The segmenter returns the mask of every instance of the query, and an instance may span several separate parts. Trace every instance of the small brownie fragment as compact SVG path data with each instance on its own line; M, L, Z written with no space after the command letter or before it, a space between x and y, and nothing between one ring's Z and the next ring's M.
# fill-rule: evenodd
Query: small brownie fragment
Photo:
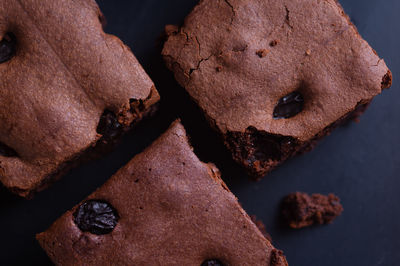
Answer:
M257 51L256 54L261 58L265 57L270 51L266 49L261 49Z
M325 224L330 223L343 212L343 208L338 197L333 194L327 196L319 194L312 194L311 196L305 193L300 192L296 192L285 197L282 203L282 215L286 223L292 228L301 228L316 224Z
M270 266L274 266L283 265L289 266L288 265L282 251L277 249L276 249L271 252Z

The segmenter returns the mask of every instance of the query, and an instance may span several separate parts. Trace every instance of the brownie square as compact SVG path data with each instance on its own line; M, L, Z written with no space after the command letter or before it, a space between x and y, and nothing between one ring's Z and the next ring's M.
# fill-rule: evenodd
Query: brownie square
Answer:
M4 0L0 6L0 73L2 81L0 85L0 123L0 181L13 192L27 197L47 186L88 154L94 155L101 152L105 146L111 144L125 131L148 114L154 111L154 104L159 100L159 96L152 82L129 49L116 37L104 33L102 28L103 16L94 0L77 1L63 0L56 1L46 0Z
M166 26L168 37L162 53L168 68L173 71L177 80L187 91L202 110L212 126L219 132L235 160L244 166L253 177L259 178L292 156L310 150L320 138L328 134L337 126L349 120L356 119L366 108L373 98L391 85L392 76L385 63L359 34L337 1L301 0L284 1L244 0L202 0L187 17L182 27Z
M201 162L192 151L183 127L179 122L175 122L162 136L143 152L135 157L89 197L62 216L45 232L37 235L37 239L54 263L65 265L102 265L111 263L116 265L288 265L281 251L275 249L257 228L221 179L219 171L213 164Z

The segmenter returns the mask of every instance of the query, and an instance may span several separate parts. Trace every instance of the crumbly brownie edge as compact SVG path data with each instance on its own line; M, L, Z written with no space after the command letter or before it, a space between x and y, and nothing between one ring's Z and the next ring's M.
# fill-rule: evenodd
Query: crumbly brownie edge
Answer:
M233 159L238 163L244 166L249 175L258 180L274 169L288 159L296 155L299 155L312 150L323 137L329 135L336 128L352 121L358 121L359 116L365 112L371 101L364 103L360 103L350 112L327 127L307 142L303 142L289 136L283 136L268 133L264 131L260 131L252 127L248 128L245 132L228 132L222 136L225 144L232 154Z
M55 221L51 227L44 232L36 234L36 239L52 260L53 262L57 263L56 256L53 252L51 246L55 244L48 236L51 235L51 231L61 231L58 229L63 228L55 224L59 223L63 216L67 215L71 215L71 218L76 209L81 204L77 204L77 205L67 212L61 217ZM251 218L247 214L242 208L236 197L232 195L222 179L219 171L213 163L209 163L199 162L207 168L210 178L218 185L224 190L228 191L235 200L236 206L240 211L246 220L251 221ZM276 266L288 266L287 262L283 252L273 247L271 243L264 239L263 235L255 224L251 222L251 226L253 226L258 235L265 240L270 248L270 252L267 253L268 255L266 260L267 264L265 265ZM107 181L102 187L103 187L108 183L113 182L113 181L117 175L121 177L119 173L126 170L123 169L127 169L134 159L132 161L122 168ZM92 194L86 199L82 201L83 203L89 199L93 199ZM170 128L180 121L179 119L174 122ZM188 138L186 140L190 148L193 149L190 144ZM57 238L62 242L65 240L62 236L61 238ZM147 148L143 153L150 149L153 144ZM56 230L51 230L52 227L56 228ZM263 251L262 255L263 257L265 253ZM188 136L183 135L186 139ZM182 137L182 135L177 135L177 136ZM100 187L97 191L102 189Z
M29 189L21 189L17 187L7 187L11 192L27 199L32 199L36 193L42 191L50 186L72 169L86 162L97 159L112 151L115 146L118 145L124 134L130 130L144 119L151 117L158 111L160 97L154 86L150 90L150 92L147 98L143 100L131 100L131 108L122 112L116 116L119 118L125 120L122 127L118 129L117 138L111 140L106 136L104 135L99 139L93 145L77 154L73 157L60 164L57 170L49 174L36 184Z
M216 121L203 110L202 110L209 123L222 137L225 144L232 154L233 159L238 163L244 166L249 174L257 179L259 179L292 156L312 150L321 138L329 134L337 127L347 123L352 120L358 121L358 117L366 110L371 100L364 99L353 110L326 127L308 141L300 141L292 137L273 134L269 134L263 131L259 131L254 128L249 127L246 131L235 132L229 131L223 133L216 124ZM246 158L245 154L248 153L248 149L255 149L254 142L246 140L249 138L248 130L255 133L249 135L265 135L268 136L262 140L268 142L270 136L271 140L271 147L278 146L280 149L281 143L286 143L285 146L284 156L274 156L279 158L276 160L272 160L268 157L263 160L257 160ZM176 80L186 89L186 82L188 73L184 71L177 59L167 53L162 53L166 65L174 74ZM175 35L181 32L187 35L183 30L185 26L167 25L165 29L165 39L167 42L170 35ZM392 84L392 73L388 69L381 81L381 89L388 89ZM334 0L341 11L341 15L346 19L348 23L355 31L358 36L362 38L357 29L343 9L339 2ZM198 101L192 97L193 101L198 105ZM376 55L377 53L371 48Z

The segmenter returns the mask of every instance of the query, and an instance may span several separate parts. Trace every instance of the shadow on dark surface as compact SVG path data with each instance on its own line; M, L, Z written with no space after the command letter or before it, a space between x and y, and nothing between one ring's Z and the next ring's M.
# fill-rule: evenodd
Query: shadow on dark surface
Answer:
M2 185L0 185L0 207L1 209L6 208L10 208L15 202L22 201L23 199L13 194L9 191Z

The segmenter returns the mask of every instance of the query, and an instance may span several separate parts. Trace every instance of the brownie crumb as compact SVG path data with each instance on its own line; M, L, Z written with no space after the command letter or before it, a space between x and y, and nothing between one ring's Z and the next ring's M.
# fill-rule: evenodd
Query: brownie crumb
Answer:
M288 265L286 259L286 258L281 250L275 249L271 251L270 266L285 265L287 266Z
M276 46L279 42L279 40L274 40L270 42L270 46L272 47Z
M312 194L311 196L305 193L297 192L285 197L282 203L282 216L291 228L301 228L316 224L325 224L330 223L338 216L342 213L343 209L339 198L332 193L327 196L319 194Z
M270 51L266 49L261 49L257 51L256 54L261 58L265 57Z
M179 27L176 25L166 25L164 29L165 30L165 34L168 36L172 35L176 35L179 31Z
M382 79L381 85L382 89L386 89L391 87L392 83L392 74L390 70L389 69Z
M268 232L266 230L265 226L261 220L258 220L256 216L255 215L251 215L250 217L252 221L257 227L267 240L268 239L272 244L272 238Z

